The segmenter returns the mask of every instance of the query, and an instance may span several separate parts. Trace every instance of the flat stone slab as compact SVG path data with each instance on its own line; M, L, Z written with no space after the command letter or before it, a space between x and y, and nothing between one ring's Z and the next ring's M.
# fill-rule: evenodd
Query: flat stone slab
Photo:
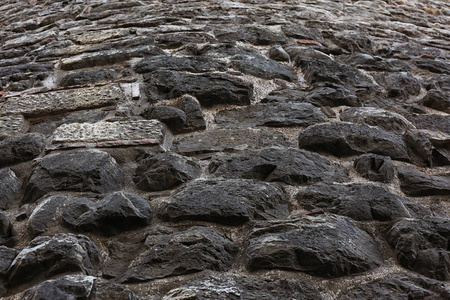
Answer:
M81 123L63 124L56 129L52 138L52 144L46 149L76 148L81 147L107 147L118 146L141 145L159 145L166 150L166 139L167 133L163 124L156 120L126 120L110 122L104 121L94 123Z
M88 109L113 105L125 98L125 94L119 86L106 86L101 88L91 89L78 89L48 92L39 94L23 95L19 97L12 97L7 99L4 103L0 104L0 116L16 114L22 114L26 116L35 116L52 114L83 109Z
M4 116L0 117L0 139L23 132L24 131L26 127L26 123L24 117L21 115L7 115L9 116Z

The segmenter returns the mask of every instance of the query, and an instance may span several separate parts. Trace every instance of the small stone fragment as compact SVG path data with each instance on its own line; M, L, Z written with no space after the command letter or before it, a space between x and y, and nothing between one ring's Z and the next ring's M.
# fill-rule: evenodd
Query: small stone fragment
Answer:
M279 61L288 61L290 60L290 56L289 55L282 47L278 45L273 45L269 50L268 54L270 59L276 60Z
M51 222L55 220L57 208L68 199L66 196L60 195L55 195L42 200L39 204L33 211L31 215L27 224L29 231L32 236L36 236L46 231Z
M144 117L148 119L155 119L160 121L167 125L173 133L178 133L182 132L185 125L186 125L187 119L186 113L182 110L174 107L166 106L156 106L151 108L145 112Z
M389 156L384 156L371 153L367 153L369 154L364 154L357 157L354 162L354 167L359 174L365 178L372 181L378 181L387 183L393 180L395 174L393 162Z
M276 62L272 60L268 60L261 56L245 55L237 55L231 58L231 65L242 73L252 75L260 78L269 79L275 79L277 78L293 82L297 80L297 76L295 70L291 68Z
M39 134L31 133L27 134L9 137L5 139L0 141L0 167L17 163L31 160L35 158L44 151L45 143L45 137Z
M22 185L21 181L10 168L4 168L0 170L0 209L7 209L10 203L18 193L21 189Z
M400 188L406 195L411 196L420 196L443 195L450 195L450 175L446 174L440 175L430 175L420 172L408 167L400 167L397 169L398 173L398 177L400 181Z

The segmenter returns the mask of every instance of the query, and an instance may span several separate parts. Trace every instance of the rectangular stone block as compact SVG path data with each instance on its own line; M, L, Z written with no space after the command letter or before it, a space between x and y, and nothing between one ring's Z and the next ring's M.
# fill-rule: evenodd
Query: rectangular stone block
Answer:
M6 116L0 117L0 139L5 138L9 136L21 133L25 131L27 126L27 124L23 116L21 115L10 115Z
M167 148L167 143L170 142L170 135L166 130L165 126L160 122L156 120L124 120L122 121L112 121L114 122L103 121L95 123L80 123L64 124L57 128L54 133L52 139L52 145L46 148L50 150L65 148L92 147L111 147L135 145L155 145L165 149Z
M79 89L56 91L31 95L24 94L18 97L10 97L4 102L0 104L0 116L15 114L22 114L26 116L39 116L83 109L95 108L114 105L120 100L125 99L125 94L119 86L108 86L104 87L91 89Z

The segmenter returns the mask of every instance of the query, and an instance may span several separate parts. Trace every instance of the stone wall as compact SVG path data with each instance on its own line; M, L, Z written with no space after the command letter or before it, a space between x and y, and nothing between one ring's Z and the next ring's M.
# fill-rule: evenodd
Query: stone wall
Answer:
M2 0L0 9L0 295L7 299L398 299L450 299L450 5L448 1L390 0L361 1L339 0L297 1L236 0L186 1L111 0Z

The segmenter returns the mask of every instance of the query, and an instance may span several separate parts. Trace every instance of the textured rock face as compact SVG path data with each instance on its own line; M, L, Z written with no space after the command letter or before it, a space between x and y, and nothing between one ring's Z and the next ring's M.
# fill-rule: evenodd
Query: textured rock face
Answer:
M185 1L165 0L0 0L0 298L7 300L77 299L81 300L304 299L449 299L450 129L450 3L446 0L301 1L235 0Z

